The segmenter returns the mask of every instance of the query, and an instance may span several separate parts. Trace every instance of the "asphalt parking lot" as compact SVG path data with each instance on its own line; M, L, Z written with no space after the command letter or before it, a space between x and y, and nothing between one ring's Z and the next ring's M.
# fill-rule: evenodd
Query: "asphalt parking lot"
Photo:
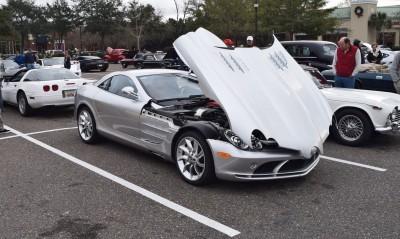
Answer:
M325 144L325 154L317 166L307 177L284 180L242 183L221 181L206 187L194 187L184 182L173 164L166 162L159 158L108 140L92 145L84 144L79 137L73 113L73 108L38 110L32 117L26 118L20 116L16 107L6 106L3 115L6 127L13 132L0 135L0 238L231 238L400 238L400 135L389 135L377 134L367 146L356 148L341 146L329 138ZM116 70L129 70L133 68L124 69L119 65L110 64L108 71L83 73L83 77L99 79L103 75Z

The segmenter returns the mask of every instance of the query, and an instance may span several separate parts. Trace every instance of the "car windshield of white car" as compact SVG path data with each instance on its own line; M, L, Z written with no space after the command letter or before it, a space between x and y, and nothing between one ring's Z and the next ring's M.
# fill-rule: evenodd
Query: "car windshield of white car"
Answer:
M67 69L61 68L54 68L50 69L44 69L29 71L28 74L25 79L29 81L50 81L54 80L75 79L79 79L81 78L71 71Z
M45 66L61 65L65 64L64 63L63 58L46 58L48 59L43 59L44 65Z
M158 102L172 100L196 100L196 98L204 98L204 94L196 82L190 80L183 75L177 74L157 74L155 75L149 75L139 76L138 78L141 84L148 95L154 100Z

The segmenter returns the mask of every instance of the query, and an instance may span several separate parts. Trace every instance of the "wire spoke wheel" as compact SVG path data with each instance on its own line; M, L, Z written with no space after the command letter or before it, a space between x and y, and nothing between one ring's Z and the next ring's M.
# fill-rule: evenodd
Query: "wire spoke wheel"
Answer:
M341 137L348 141L354 141L359 139L362 135L364 130L364 126L362 120L356 116L354 115L347 115L340 119L338 123L338 130Z

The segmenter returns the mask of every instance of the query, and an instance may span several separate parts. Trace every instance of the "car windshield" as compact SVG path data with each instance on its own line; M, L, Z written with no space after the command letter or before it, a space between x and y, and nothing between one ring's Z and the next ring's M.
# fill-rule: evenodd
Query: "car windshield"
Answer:
M325 53L334 54L335 50L336 52L337 46L334 44L325 44L322 46L325 52Z
M19 68L19 66L16 62L9 60L4 60L3 63L4 63L4 67L7 68Z
M27 79L30 81L48 81L54 80L75 79L80 79L80 77L73 72L67 69L61 68L53 68L51 69L41 69L30 71L29 72L25 79Z
M64 62L63 58L45 58L47 59L43 59L43 65L46 66L61 65L65 64L64 63Z
M154 75L150 75L140 76L138 78L141 84L147 93L150 97L156 100L164 100L187 99L196 97L203 96L203 92L199 87L197 81L190 77L186 75L176 74L158 74Z

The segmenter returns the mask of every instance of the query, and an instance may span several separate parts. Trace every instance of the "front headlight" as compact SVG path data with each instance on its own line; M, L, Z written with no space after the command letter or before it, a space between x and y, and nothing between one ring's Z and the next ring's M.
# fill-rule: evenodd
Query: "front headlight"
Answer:
M243 142L244 141L229 129L228 129L224 131L224 135L227 140L236 147L243 150L247 150L249 147L248 145Z
M391 120L395 120L397 117L398 113L398 109L396 106L391 113L390 116Z

